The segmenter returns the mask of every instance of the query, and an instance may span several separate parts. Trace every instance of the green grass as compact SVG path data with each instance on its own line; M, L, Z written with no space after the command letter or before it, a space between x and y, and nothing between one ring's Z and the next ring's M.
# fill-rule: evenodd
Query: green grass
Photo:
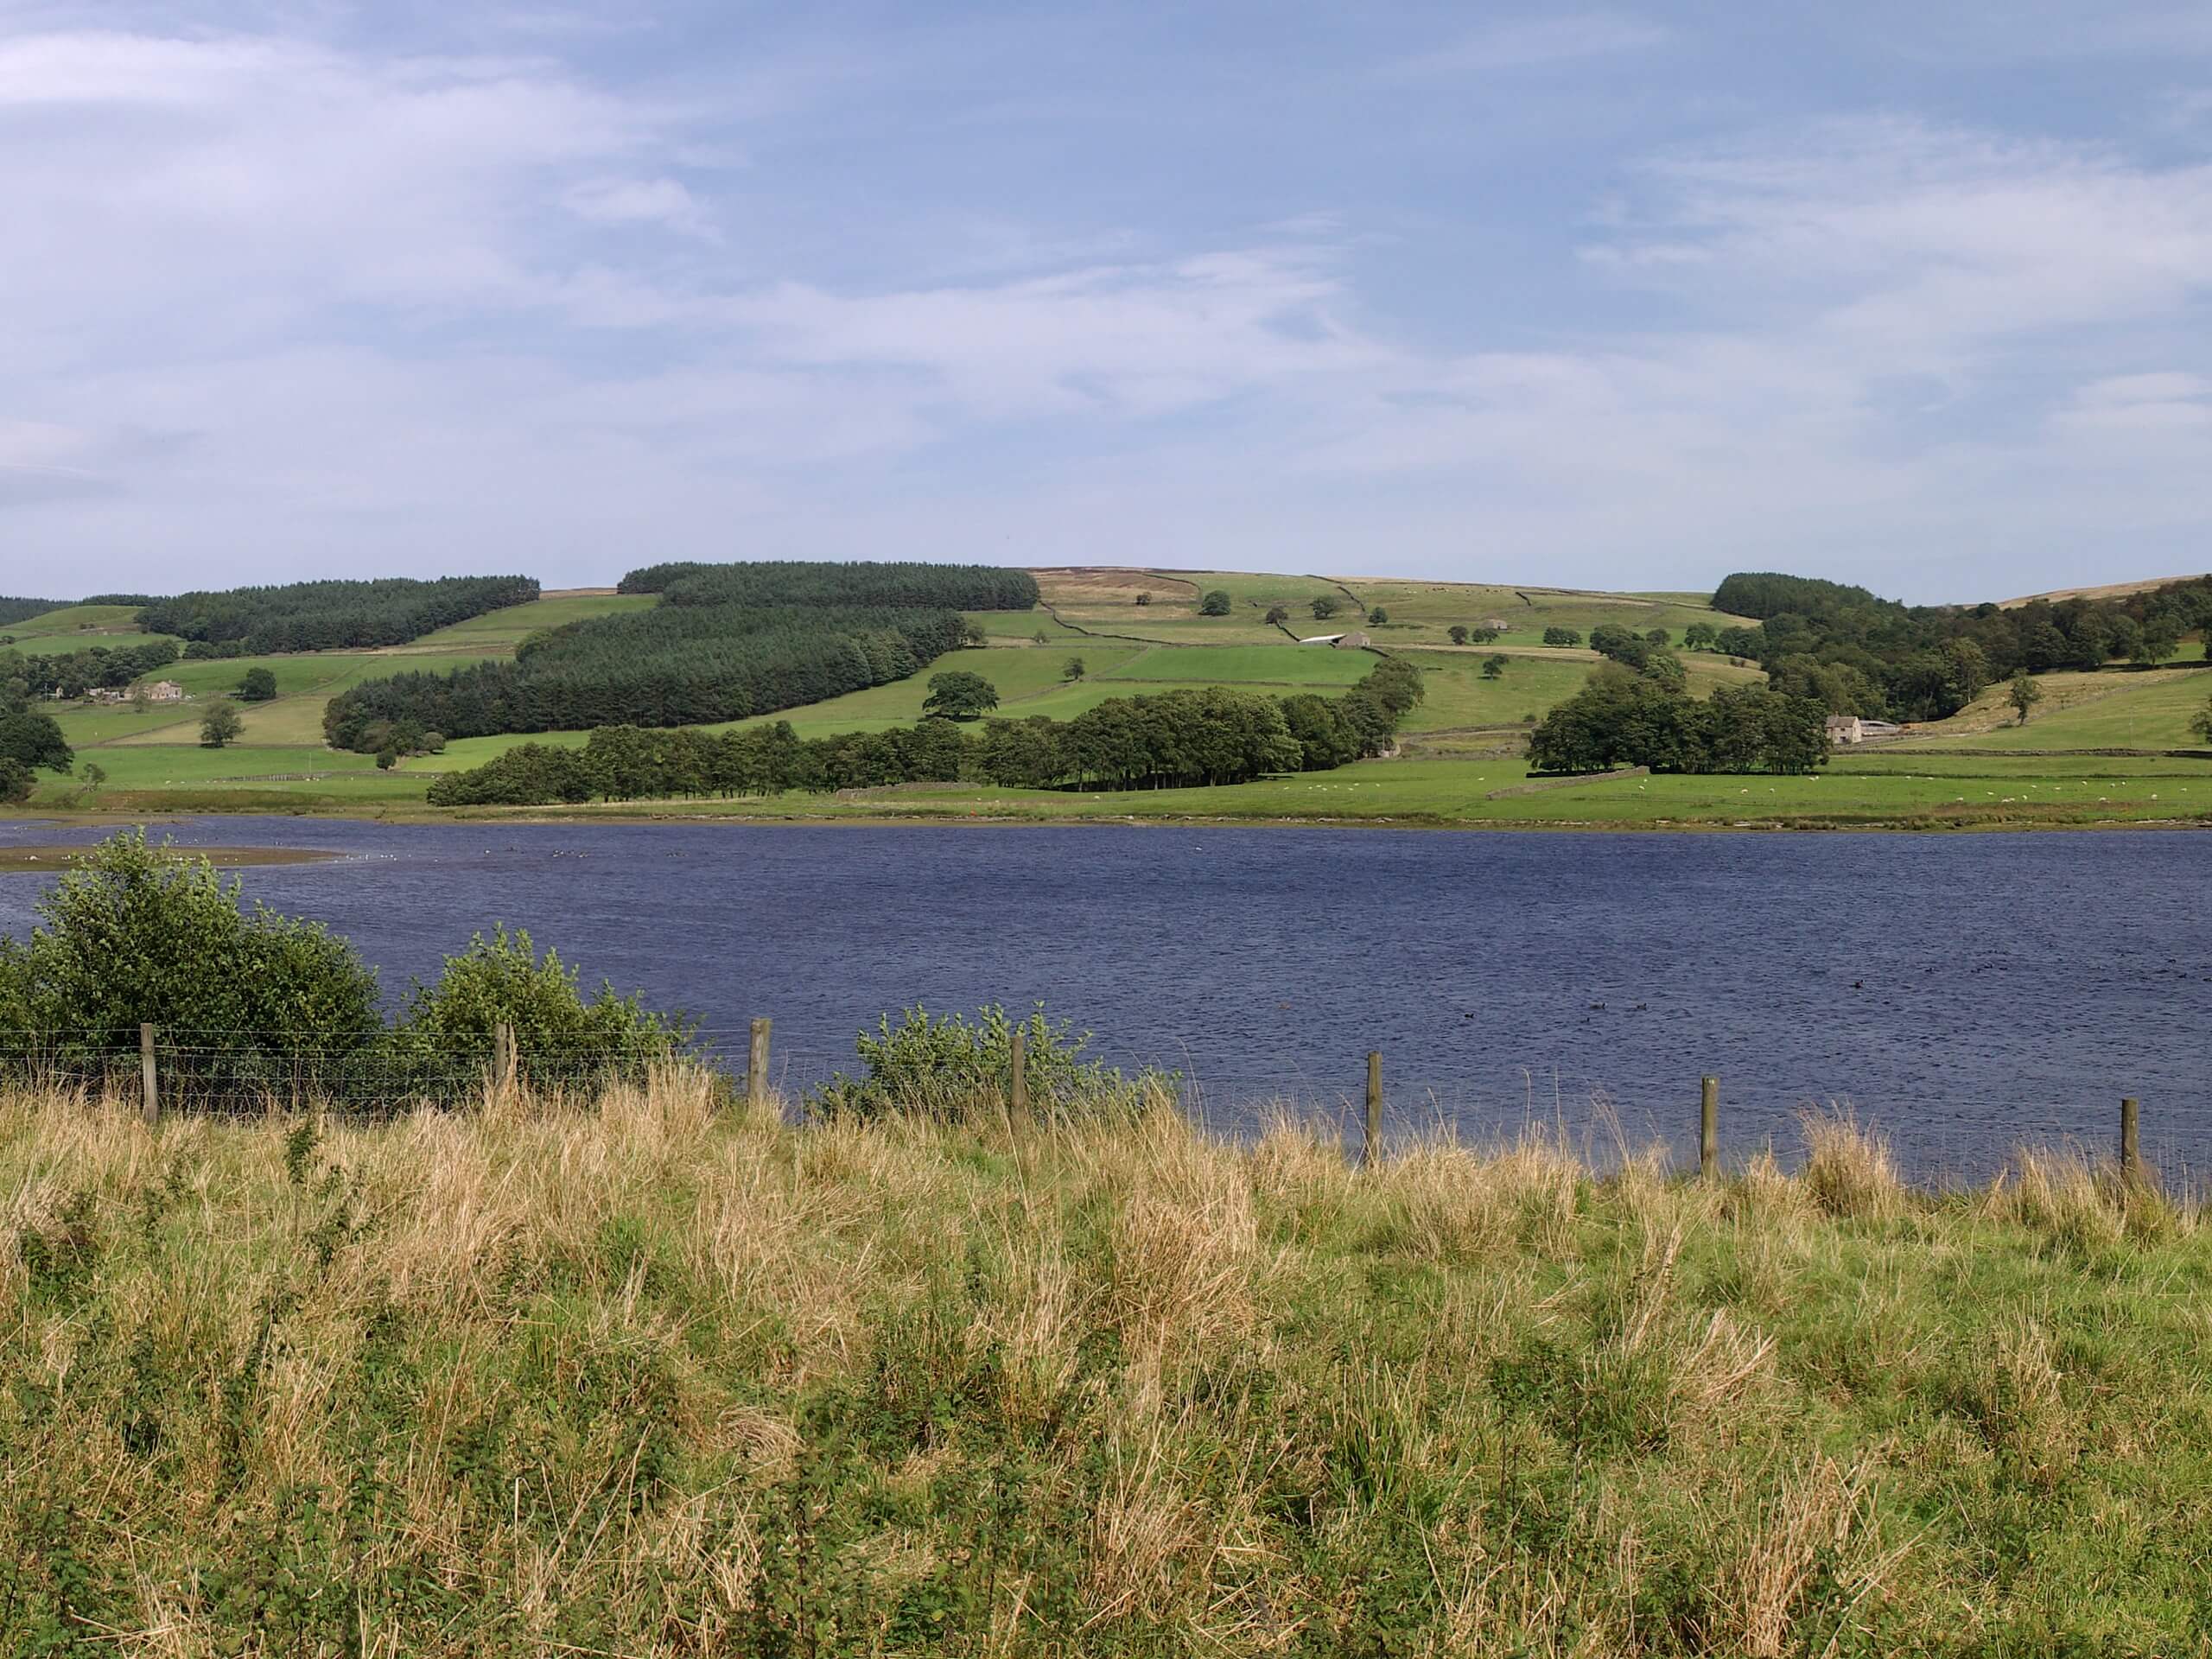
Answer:
M2199 667L2143 671L2113 668L2093 673L2055 673L2037 677L2046 696L2024 727L2016 723L2006 686L1994 687L1952 720L1915 729L1914 742L1993 749L2097 748L2190 748L2208 747L2189 727L2212 700L2212 674Z
M139 631L134 620L139 607L130 606L72 606L44 613L37 616L0 626L0 635L13 636L19 647L31 653L49 653L78 645L111 646L119 644L137 644L164 637Z
M1314 645L1299 646L1278 637L1275 644L1211 646L1161 645L1127 658L1109 669L1092 671L1100 677L1121 680L1345 689L1373 671L1380 659L1371 653Z
M1286 1128L1247 1148L1199 1137L1169 1112L1052 1128L1017 1149L993 1100L954 1116L794 1128L681 1072L583 1104L526 1099L369 1128L293 1120L140 1123L133 1101L0 1093L0 1188L12 1195L0 1329L10 1501L0 1508L0 1650L296 1654L987 1654L1596 1655L2183 1654L2201 1651L2212 1531L2212 1398L2203 1364L2212 1230L2104 1169L2033 1155L2002 1188L1944 1196L1904 1188L1876 1142L1821 1121L1802 1175L1762 1158L1686 1183L1651 1157L1601 1172L1554 1138L1474 1150L1432 1139L1355 1170L1328 1136Z
M1038 573L1044 597L1065 619L1089 628L1173 642L1274 643L1285 637L1263 621L1266 608L1281 602L1292 613L1287 626L1300 636L1361 628L1384 647L1445 644L1452 625L1480 626L1494 618L1509 625L1499 644L1537 646L1547 626L1570 626L1585 634L1605 622L1621 623L1640 632L1663 626L1679 640L1684 628L1700 620L1720 627L1746 620L1713 611L1704 595L1588 594L1549 588L1284 574L1084 569ZM1228 591L1233 602L1228 617L1205 618L1196 613L1204 591ZM1338 601L1338 613L1326 621L1313 619L1309 602L1323 594ZM1386 625L1369 625L1364 613L1379 605L1389 616ZM1140 608L1133 602L1138 591L1151 591L1154 602Z
M597 616L632 613L649 609L658 602L658 596L584 594L551 596L486 613L431 633L402 649L430 652L473 652L484 656L511 655L515 646L531 632Z
M1451 626L1479 626L1495 619L1508 625L1501 645L1541 645L1544 629L1555 626L1573 628L1586 638L1595 627L1611 623L1627 626L1640 633L1656 626L1668 628L1678 649L1684 629L1699 621L1720 628L1748 620L1714 611L1702 596L1650 596L1583 593L1539 588L1346 579L1369 608L1381 606L1390 618L1388 625L1368 629L1380 645L1443 642Z

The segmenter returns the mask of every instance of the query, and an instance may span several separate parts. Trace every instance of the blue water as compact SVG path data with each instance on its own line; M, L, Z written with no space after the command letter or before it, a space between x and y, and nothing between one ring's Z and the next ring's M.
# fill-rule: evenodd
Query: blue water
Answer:
M649 825L396 825L271 817L187 822L172 827L179 842L298 846L345 853L336 862L245 871L247 893L352 938L394 995L496 919L524 926L586 972L693 1014L734 1051L751 1015L773 1017L779 1073L795 1089L850 1065L855 1029L918 1001L938 1011L1037 1002L1094 1032L1107 1058L1180 1070L1218 1123L1240 1128L1273 1099L1333 1112L1358 1093L1367 1051L1382 1052L1395 1126L1444 1118L1479 1136L1556 1116L1580 1134L1693 1141L1700 1074L1720 1076L1726 1148L1791 1147L1803 1104L1847 1100L1923 1172L1985 1170L2021 1140L2108 1141L2121 1095L2142 1098L2145 1147L2176 1167L2212 1165L2212 836L2184 832L1947 836L1484 834L1312 830ZM0 931L24 931L42 879L0 875ZM0 823L0 844L94 838L96 832Z

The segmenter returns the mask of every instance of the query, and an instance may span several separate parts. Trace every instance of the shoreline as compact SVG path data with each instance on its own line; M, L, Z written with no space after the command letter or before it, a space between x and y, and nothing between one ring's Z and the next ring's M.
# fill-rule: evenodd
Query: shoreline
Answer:
M298 818L349 823L431 825L498 823L775 824L823 827L1060 828L1312 830L1386 830L1483 833L1761 835L1853 834L1907 836L2088 831L2178 832L2212 830L2212 816L2159 818L2107 817L2057 822L2009 816L1806 818L1722 822L1685 819L1464 818L1430 815L1364 816L1075 814L931 810L684 810L666 803L610 803L567 810L544 807L363 810L322 806L281 808L260 802L232 810L204 804L105 810L78 809L0 810L0 822L92 827L226 818ZM315 861L316 855L289 861L253 857L257 849L207 849L238 856L238 862ZM0 872L32 867L8 861L23 853L56 849L0 848Z

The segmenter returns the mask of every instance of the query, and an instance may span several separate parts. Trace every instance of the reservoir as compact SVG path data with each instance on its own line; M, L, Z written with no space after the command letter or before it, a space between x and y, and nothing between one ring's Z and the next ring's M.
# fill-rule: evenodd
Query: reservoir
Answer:
M1393 1134L1446 1123L1477 1140L1556 1121L1595 1150L1660 1138L1694 1154L1700 1076L1721 1077L1723 1154L1794 1151L1802 1109L1846 1102L1923 1176L1983 1175L2023 1140L2108 1144L2123 1094L2142 1100L2144 1152L2179 1176L2212 1160L2212 836L2185 832L1907 836L1448 833L1358 830L542 823L408 824L228 817L168 826L181 845L298 847L337 857L242 872L248 898L328 923L377 967L392 999L495 921L525 928L584 974L695 1014L713 1046L741 1057L749 1017L772 1016L778 1080L796 1093L854 1064L853 1034L888 1011L1045 1004L1115 1064L1177 1071L1195 1108L1223 1130L1241 1133L1276 1105L1335 1119L1357 1105L1368 1051L1381 1052ZM0 875L0 931L22 935L47 877ZM0 823L0 847L92 841L107 831Z

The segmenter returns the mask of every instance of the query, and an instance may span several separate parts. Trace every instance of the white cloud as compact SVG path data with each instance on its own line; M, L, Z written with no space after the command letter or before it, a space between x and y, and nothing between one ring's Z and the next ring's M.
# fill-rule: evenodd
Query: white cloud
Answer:
M598 223L612 225L657 224L690 236L712 236L711 228L695 198L681 182L668 177L645 179L597 179L570 187L563 198L565 206L578 217Z

